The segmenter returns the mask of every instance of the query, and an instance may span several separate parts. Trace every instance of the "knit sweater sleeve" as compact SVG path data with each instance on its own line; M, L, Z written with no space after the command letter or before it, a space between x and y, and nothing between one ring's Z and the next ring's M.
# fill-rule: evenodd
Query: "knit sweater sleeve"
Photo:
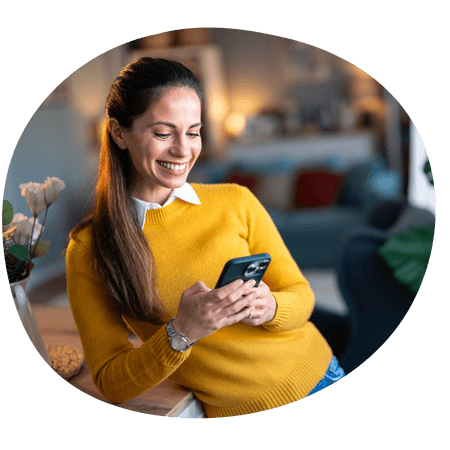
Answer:
M251 254L264 253L270 254L272 259L263 280L269 287L277 303L277 308L274 318L269 322L262 324L264 328L271 331L284 331L294 329L302 326L310 319L314 306L314 295L309 284L293 259L269 214L252 193L246 188L241 188L248 229L248 243Z
M161 326L156 333L139 348L135 348L129 340L129 331L121 315L111 306L111 300L101 280L95 275L89 251L83 242L71 240L67 253L67 277L69 301L81 340L86 361L91 372L94 383L105 398L114 403L121 403L137 396L161 382L177 369L189 355L190 349L183 353L173 349L166 334L165 326Z

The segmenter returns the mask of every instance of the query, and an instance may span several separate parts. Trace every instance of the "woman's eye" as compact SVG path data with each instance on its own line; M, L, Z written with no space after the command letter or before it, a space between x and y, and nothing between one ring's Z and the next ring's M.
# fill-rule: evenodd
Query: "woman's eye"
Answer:
M170 134L158 133L154 133L155 136L160 139L164 139L163 140L168 138L172 135ZM187 136L191 138L201 137L200 136L200 134L198 133L187 133Z

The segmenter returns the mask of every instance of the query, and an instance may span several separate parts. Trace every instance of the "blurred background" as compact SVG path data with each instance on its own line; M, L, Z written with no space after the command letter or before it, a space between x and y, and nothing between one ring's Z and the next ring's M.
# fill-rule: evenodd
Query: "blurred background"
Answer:
M435 203L434 192L422 170L427 157L418 133L404 109L376 80L356 66L320 49L300 42L260 33L229 29L197 29L172 31L142 38L110 50L84 65L66 79L45 99L24 130L13 155L6 180L4 198L11 202L15 211L29 216L29 208L20 193L19 184L31 181L43 183L46 177L57 177L67 183L62 198L50 207L43 238L51 241L50 251L38 261L27 290L31 302L59 304L67 302L64 252L70 231L83 217L91 205L99 156L100 134L104 121L104 106L109 87L124 65L144 55L178 60L191 68L202 82L205 92L203 152L188 181L205 183L234 182L247 186L259 198L273 219L293 256L315 291L317 304L313 319L331 343L335 353L348 361L347 370L352 370L362 359L348 357L350 343L365 339L371 346L364 355L374 351L398 325L414 297L390 285L385 277L382 282L398 297L406 298L403 305L390 312L391 321L380 338L356 336L355 329L367 328L362 319L364 313L380 328L372 310L368 313L354 303L368 301L364 292L353 299L346 284L350 278L363 286L370 286L362 278L364 274L355 275L346 265L343 254L349 234L361 229L370 229L387 236L399 229L413 225L434 223ZM378 271L388 271L378 260L368 268L372 282L379 286ZM359 265L370 258L362 254L351 258ZM376 314L386 315L379 305Z

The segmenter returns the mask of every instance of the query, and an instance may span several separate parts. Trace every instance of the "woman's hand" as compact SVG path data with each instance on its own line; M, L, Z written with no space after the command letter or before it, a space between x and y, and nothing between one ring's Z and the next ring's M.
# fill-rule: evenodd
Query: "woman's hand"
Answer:
M268 286L262 281L261 281L257 288L254 288L255 296L253 300L251 301L250 306L256 308L250 312L250 308L246 317L241 321L249 325L257 326L270 321L274 318L277 307L277 303ZM251 312L251 320L249 317Z
M220 288L211 290L201 281L190 287L182 294L177 314L172 323L174 330L179 334L187 338L189 343L205 337L222 328L241 321L256 310L251 303L257 296L258 291L253 288L255 282L251 280L245 283L241 279L236 281Z

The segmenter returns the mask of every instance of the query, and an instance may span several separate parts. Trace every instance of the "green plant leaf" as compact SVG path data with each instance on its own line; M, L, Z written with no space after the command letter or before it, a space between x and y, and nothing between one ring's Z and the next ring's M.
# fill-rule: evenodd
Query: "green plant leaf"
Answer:
M33 258L36 257L40 258L44 256L48 252L50 245L50 240L46 240L48 241L40 241L37 245L33 246L32 255Z
M417 293L423 280L431 252L434 235L434 226L429 226L425 227L411 227L406 231L395 235L391 237L380 247L379 252L393 272L396 279L410 288L413 292Z
M28 260L28 249L24 246L19 244L15 244L10 247L6 250L5 249L5 253L10 254L17 258L19 260L24 262Z
M8 277L9 282L12 283L18 280L21 274L27 266L27 262L23 262L18 260L14 257L14 262L10 261L6 261L6 265Z
M12 222L14 215L13 208L11 204L11 203L6 200L3 200L3 207L2 222L3 226L7 225Z
M18 280L22 276L25 269L30 265L28 259L28 251L23 245L17 244L9 247L4 250L5 261L6 265L9 282L12 283Z
M427 177L431 185L432 184L434 187L434 182L431 170L431 166L429 160L427 160L423 168L423 171Z

